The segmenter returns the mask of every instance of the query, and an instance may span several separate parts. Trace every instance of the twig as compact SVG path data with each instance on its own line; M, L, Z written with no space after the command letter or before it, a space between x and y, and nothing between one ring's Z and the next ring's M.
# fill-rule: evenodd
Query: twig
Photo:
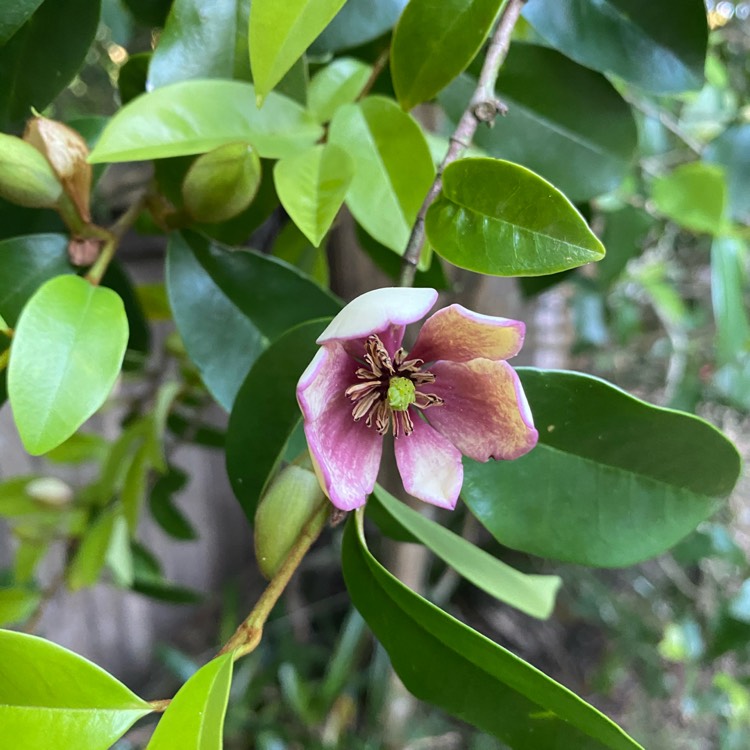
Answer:
M387 46L375 61L370 75L357 99L359 101L366 97L370 92L378 78L385 68L390 58L390 46Z
M508 53L513 29L519 17L526 0L509 0L501 16L490 42L475 91L454 132L450 139L448 151L439 167L434 181L419 211L403 256L399 285L404 286L412 286L425 237L425 217L429 207L440 192L442 185L442 176L446 167L457 159L470 145L480 123L492 124L499 113L504 115L506 108L495 96L495 84L501 67Z

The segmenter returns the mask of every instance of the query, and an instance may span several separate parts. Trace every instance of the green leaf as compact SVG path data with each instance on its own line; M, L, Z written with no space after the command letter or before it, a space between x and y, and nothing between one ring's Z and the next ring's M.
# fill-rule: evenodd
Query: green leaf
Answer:
M596 265L596 279L600 288L605 289L616 280L624 270L629 260L638 255L643 248L643 242L647 233L655 223L655 219L644 210L630 206L626 206L617 210L604 214L605 223L602 240L607 252L605 257Z
M93 461L100 462L106 457L108 450L108 444L102 436L92 433L77 432L58 446L46 454L46 459L55 463L70 464L78 464Z
M100 0L68 0L64 3L57 0L46 0L0 50L0 130L8 130L20 125L30 114L31 106L41 111L65 88L83 63L95 35L99 19Z
M127 60L119 70L117 80L117 85L120 95L121 104L125 105L137 97L146 92L147 78L149 68L152 55L152 52L141 52L129 56Z
M0 314L10 326L14 327L23 307L35 291L46 281L58 275L73 273L73 269L69 262L67 252L68 238L61 234L40 234L12 238L0 242L0 265L4 271L0 275Z
M113 582L120 587L130 588L134 581L134 566L130 543L131 534L128 527L128 523L123 514L118 512L115 518L113 527L105 557L105 562L112 575Z
M366 547L359 513L345 528L342 553L344 578L353 602L388 653L394 669L408 690L419 699L430 703L498 738L513 750L636 750L641 747L608 718L568 690L516 656L431 604L407 588L376 561Z
M342 9L313 44L311 51L317 54L322 54L357 47L378 38L390 30L407 4L408 0L379 0L375 3L370 0L347 0Z
M305 237L293 222L288 222L278 234L272 248L272 255L293 265L299 269L320 285L325 287L329 285L329 271L327 255L325 246L314 247L307 237Z
M368 502L368 509L374 501L379 503L390 517L431 550L459 574L495 598L531 616L543 619L548 619L554 608L556 594L562 582L558 576L526 575L499 560L465 539L408 507L376 484L373 498Z
M148 487L148 475L151 463L150 446L145 441L136 451L132 458L125 473L121 493L122 510L131 536L135 536L146 496Z
M395 29L391 49L391 68L394 88L399 102L406 111L418 104L431 99L467 67L483 44L503 3L501 0L443 0L439 5L429 0L411 0L404 10Z
M251 142L261 157L278 158L296 153L315 143L322 135L322 129L300 105L279 94L270 94L266 99L262 110L257 108L255 90L251 84L237 81L213 80L190 80L162 87L135 99L118 111L108 124L89 158L90 163L156 159L202 153L227 143L242 141Z
M730 493L740 472L740 458L734 446L715 427L692 415L652 406L597 378L571 372L519 369L539 434L539 445L527 455L513 461L493 461L481 464L466 460L462 496L473 513L501 544L539 556L592 566L611 567L627 566L656 555L671 547L709 517Z
M354 164L347 152L333 144L315 146L301 154L278 161L274 168L274 179L277 193L284 208L297 226L315 247L319 246L332 224L342 204L354 174Z
M152 466L161 473L165 473L168 469L165 448L167 422L172 407L182 390L182 385L176 381L166 381L159 386L150 416L150 431L147 438L147 445L149 453L149 460Z
M169 239L166 272L167 289L175 323L191 360L196 365L209 392L225 410L230 411L237 392L250 367L265 346L264 338L259 330L215 282L205 270L182 235L175 232Z
M178 492L187 484L187 475L182 471L172 466L165 475L161 477L154 483L149 500L149 506L152 516L165 532L176 539L187 540L196 539L198 535L186 517L175 503L173 497Z
M715 165L698 162L680 165L668 175L656 179L652 186L652 199L658 211L682 226L695 232L720 233L725 227L725 212L727 200L727 188L723 169Z
M148 72L148 90L181 81L199 78L217 78L250 80L247 40L247 27L250 4L249 0L215 0L207 4L199 0L175 0L152 57Z
M0 16L0 46L4 46L13 35L21 28L37 9L43 0L16 0L7 4Z
M708 145L704 153L704 157L707 161L716 163L724 167L728 184L729 213L736 220L750 225L750 124L744 124L730 127Z
M59 276L46 282L31 298L20 316L13 341L8 376L8 391L15 421L25 447L32 455L39 455L57 446L73 434L105 401L120 371L128 336L128 325L122 301L114 291L94 286L78 276Z
M339 108L347 104L354 103L363 90L370 77L372 70L370 66L354 58L343 57L334 60L316 73L311 79L308 91L308 101L309 109L319 123L329 122Z
M477 272L499 276L534 276L554 273L600 259L604 254L604 248L566 197L542 178L517 164L488 158L461 159L449 165L444 173L441 193L428 210L425 225L429 240L436 252L455 265Z
M346 198L346 203L357 221L376 240L400 255L404 252L417 214L434 179L435 171L427 144L418 124L391 100L381 97L370 97L357 104L348 105L339 109L330 124L329 142L339 146L349 153L355 163L355 175Z
M177 693L161 719L148 745L147 750L215 750L223 750L223 724L229 696L233 667L232 653L228 653L214 659L205 665L189 679Z
M105 563L118 516L117 510L112 506L100 513L100 514L87 530L68 568L66 577L68 588L73 592L93 585L98 581Z
M660 94L676 93L700 88L703 82L708 33L704 0L663 0L653 3L628 0L529 0L523 11L524 16L549 44L586 67L616 75L646 90Z
M0 625L7 626L26 621L36 610L42 598L40 593L27 588L19 587L11 587L7 588L0 588Z
M238 394L229 421L226 445L227 472L234 492L251 523L254 519L256 506L266 484L282 457L285 446L301 419L296 397L297 381L318 350L315 340L330 320L309 321L289 330L263 353L250 371Z
M630 107L603 76L579 65L552 49L517 42L512 47L499 75L496 88L499 97L508 107L507 115L497 120L492 128L480 128L474 139L475 145L493 156L521 164L551 182L572 201L582 202L617 188L630 169L637 144L637 129ZM439 100L452 122L457 122L470 100L476 87L477 67L471 66L471 75L463 74L440 94Z
M713 243L711 254L711 290L713 311L717 332L716 348L717 354L717 361L720 365L736 361L743 354L750 354L750 321L744 304L746 248L741 241L730 238L716 238Z
M249 34L250 62L258 96L262 99L268 94L334 17L344 4L345 0L289 0L281 4L273 0L254 0L251 5Z
M106 750L139 719L151 712L150 706L113 677L89 661L55 644L34 636L8 631L0 631L0 724L3 728L3 737L12 742L13 750L68 750L75 747L91 750Z

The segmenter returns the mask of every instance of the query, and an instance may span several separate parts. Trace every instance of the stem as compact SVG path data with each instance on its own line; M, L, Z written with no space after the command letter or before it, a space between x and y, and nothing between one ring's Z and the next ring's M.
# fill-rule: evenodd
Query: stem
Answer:
M327 523L330 513L329 503L326 498L303 528L281 566L264 591L253 609L234 634L220 650L219 655L233 651L234 660L252 652L260 642L264 626L271 612L308 550L316 540Z
M362 90L356 100L360 101L368 95L380 75L385 68L390 58L390 46L388 46L381 53L373 65L372 71Z
M449 148L437 171L435 179L419 211L403 256L399 286L412 286L425 237L425 217L428 209L442 188L442 176L445 169L449 164L457 160L470 145L480 123L492 124L497 116L505 112L505 107L495 96L495 84L501 67L507 55L513 29L519 17L526 0L508 0L491 39L475 91L454 132L450 139Z

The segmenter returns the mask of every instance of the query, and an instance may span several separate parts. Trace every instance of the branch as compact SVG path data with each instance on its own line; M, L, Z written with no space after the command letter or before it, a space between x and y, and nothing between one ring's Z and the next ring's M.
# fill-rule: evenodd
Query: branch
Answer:
M442 187L442 175L447 166L458 159L470 145L480 123L492 124L498 114L505 114L507 108L495 97L495 86L499 71L508 53L513 29L519 17L526 0L508 0L490 42L476 88L450 140L448 151L439 167L434 181L421 207L411 233L402 261L400 280L400 286L412 286L425 237L425 217L429 207L438 195Z

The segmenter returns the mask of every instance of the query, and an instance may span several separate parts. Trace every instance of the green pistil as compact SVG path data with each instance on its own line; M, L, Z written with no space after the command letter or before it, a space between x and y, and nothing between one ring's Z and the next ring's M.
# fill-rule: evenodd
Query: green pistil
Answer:
M388 403L392 410L397 411L406 411L410 405L415 402L415 385L410 379L403 377L394 377L390 379L387 395Z

